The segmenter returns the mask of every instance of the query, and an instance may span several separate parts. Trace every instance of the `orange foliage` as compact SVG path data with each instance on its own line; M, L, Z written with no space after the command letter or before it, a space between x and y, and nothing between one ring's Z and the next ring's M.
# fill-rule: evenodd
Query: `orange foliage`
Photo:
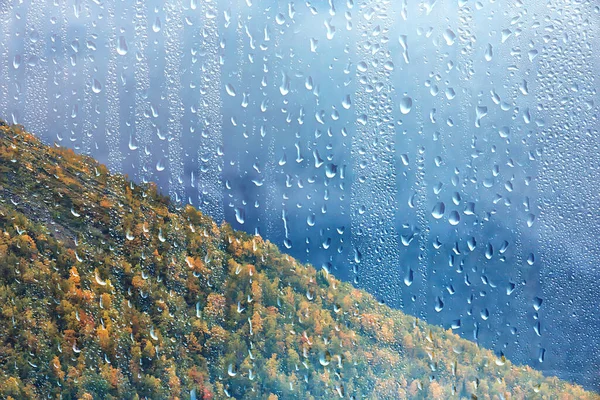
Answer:
M210 293L207 298L207 303L203 311L209 316L213 318L218 318L224 315L226 300L224 296L220 294L214 293Z
M62 367L59 358L55 355L51 362L51 369L53 372L56 378L62 381L65 377L65 373L62 369Z
M98 326L96 330L96 334L98 338L100 345L104 351L108 351L110 344L110 340L109 331L103 327L102 326Z

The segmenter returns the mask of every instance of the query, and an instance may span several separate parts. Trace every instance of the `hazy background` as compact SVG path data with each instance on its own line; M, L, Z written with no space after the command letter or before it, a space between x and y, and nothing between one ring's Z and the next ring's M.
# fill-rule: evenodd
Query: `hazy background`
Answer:
M215 218L267 238L292 255L369 290L382 301L454 331L512 359L599 391L600 385L599 245L598 78L599 7L592 1L478 1L464 0L311 2L248 1L14 1L0 0L0 117L23 125L45 140L90 155L139 181L157 181L164 192L182 203L190 202Z

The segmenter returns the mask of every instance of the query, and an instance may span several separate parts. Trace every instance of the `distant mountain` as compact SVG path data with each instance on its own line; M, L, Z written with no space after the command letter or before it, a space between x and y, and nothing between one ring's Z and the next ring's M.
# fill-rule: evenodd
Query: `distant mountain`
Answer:
M105 166L69 150L45 146L21 127L0 123L0 398L127 399L215 399L219 398L280 399L352 398L419 399L600 399L598 395L526 367L521 367L452 333L379 304L372 296L334 278L331 274L299 263L262 238L235 231L227 224L220 226L191 206L180 208L158 193L155 185L137 186L120 175L111 175Z

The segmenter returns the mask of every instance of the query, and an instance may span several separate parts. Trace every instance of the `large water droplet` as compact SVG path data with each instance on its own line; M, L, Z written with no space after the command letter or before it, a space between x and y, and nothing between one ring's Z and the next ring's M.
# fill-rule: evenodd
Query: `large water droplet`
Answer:
M342 105L344 109L348 109L350 108L352 103L351 100L350 95L346 95L342 101Z
M236 95L236 93L235 89L232 84L228 83L225 87L227 94L233 97L237 96Z
M408 287L412 285L414 279L414 275L413 270L409 268L404 278L404 284Z
M446 29L443 34L443 36L448 46L452 46L454 43L456 39L456 34L450 29Z
M432 211L432 216L436 219L441 219L443 216L445 212L445 204L442 202L438 202L434 207Z
M326 366L330 364L331 359L331 355L328 350L324 352L322 352L319 357L319 362L322 366Z
M120 36L118 39L117 48L117 53L122 56L126 55L128 52L128 48L126 40L124 36Z
M454 226L458 225L460 222L460 214L456 211L452 211L449 216L449 223Z
M289 93L290 89L290 83L288 75L284 72L282 72L282 82L279 88L280 92L283 96L285 96Z
M161 21L159 17L157 16L152 26L152 28L153 32L157 33L160 32L161 28Z
M245 222L245 210L242 208L238 207L236 208L235 209L235 215L236 221L240 224L244 224Z
M92 85L92 89L93 93L98 94L102 91L102 86L100 82L96 79L94 77Z
M435 305L434 307L436 312L441 312L444 306L444 303L440 297L438 297L440 296L436 297Z
M411 97L406 96L405 95L400 102L400 109L401 113L405 115L409 113L410 113L411 109L412 109L413 101Z
M493 56L493 48L491 44L488 44L485 50L484 56L485 60L489 62L492 60Z

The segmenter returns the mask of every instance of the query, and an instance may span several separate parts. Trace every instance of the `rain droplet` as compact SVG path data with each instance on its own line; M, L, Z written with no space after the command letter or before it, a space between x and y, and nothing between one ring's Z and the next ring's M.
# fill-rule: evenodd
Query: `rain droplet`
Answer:
M13 64L12 62L13 67L15 70L19 68L21 64L21 56L18 54L16 54L13 59Z
M519 88L522 94L524 95L528 95L529 91L528 90L528 84L526 80L523 80L520 85Z
M452 46L454 43L456 39L456 34L450 29L446 29L443 34L443 36L448 46Z
M538 51L534 49L528 52L528 57L531 63L537 56L538 54Z
M100 82L96 79L94 77L92 85L92 89L93 93L98 94L102 91L102 86Z
M434 306L436 312L441 312L444 306L444 304L441 298L438 296L437 298L436 296L435 306L435 308Z
M492 60L493 56L493 48L491 44L488 44L485 51L484 56L486 61L490 62Z
M227 371L229 376L232 377L236 376L238 374L234 370L233 364L230 363L228 367L228 371Z
M124 36L120 36L118 39L117 49L117 53L122 56L126 55L128 52L128 48L126 40Z
M331 179L335 177L337 173L337 165L329 163L326 167L325 174L326 172L326 177Z
M236 208L235 209L235 215L236 221L240 224L244 224L245 222L245 212L243 208L238 207Z
M535 215L533 214L529 214L526 222L528 227L532 227L534 223L535 219Z
M321 353L319 357L319 361L322 366L326 366L330 364L331 356L332 355L328 352L330 351L326 351L322 353Z
M452 211L449 216L449 223L454 226L458 225L460 221L460 214L456 211Z
M541 337L541 324L538 320L534 327L533 327L536 334Z
M326 36L328 40L330 40L334 37L336 30L335 26L332 25L332 19L328 19L330 20L324 22L326 29Z
M467 240L467 245L470 251L474 251L476 247L476 241L474 237L472 237Z
M152 26L152 30L156 33L160 32L161 28L161 22L159 17L156 17L156 18Z
M282 72L282 82L279 88L280 92L283 96L285 96L289 93L290 89L290 85L289 78L286 73Z
M413 101L411 97L405 96L400 102L400 109L401 113L405 115L410 113L411 109L412 109Z
M487 248L486 246L485 256L487 259L491 259L493 257L493 253L494 253L493 247L491 243L488 243Z
M467 215L475 215L475 203L471 202L468 202L465 207L464 214Z
M236 96L236 92L232 84L228 83L225 88L228 95L234 97Z
M432 211L432 216L436 219L441 219L443 216L445 212L445 204L442 202L438 202L434 207Z
M535 257L533 253L530 253L527 257L527 264L531 266L535 263Z
M404 284L408 287L412 285L414 279L414 275L413 270L409 268L404 278Z
M409 158L407 154L402 154L401 156L401 160L404 166L408 166L409 164Z
M487 308L485 308L481 310L480 315L483 320L488 320L490 314Z
M350 95L346 95L344 99L342 101L342 105L344 109L348 109L350 108L352 103L351 100Z

